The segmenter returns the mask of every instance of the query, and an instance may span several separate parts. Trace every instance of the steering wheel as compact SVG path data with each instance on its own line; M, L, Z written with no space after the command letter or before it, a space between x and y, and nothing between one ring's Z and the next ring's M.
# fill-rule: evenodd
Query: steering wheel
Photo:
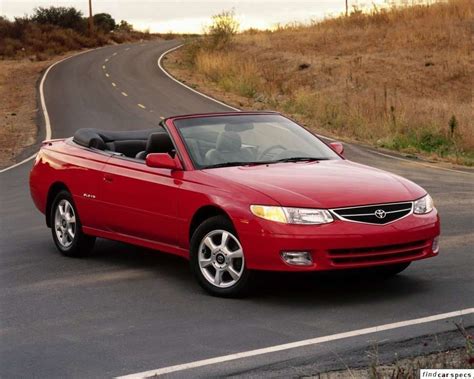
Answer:
M284 146L280 145L273 145L267 148L259 155L259 159L263 158L264 157L271 151L276 149L287 150Z

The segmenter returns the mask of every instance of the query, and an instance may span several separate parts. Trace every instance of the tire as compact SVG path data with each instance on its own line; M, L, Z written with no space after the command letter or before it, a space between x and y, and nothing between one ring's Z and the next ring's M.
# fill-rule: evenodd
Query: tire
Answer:
M89 236L83 233L79 216L71 195L68 191L63 190L57 194L52 204L51 211L51 228L53 240L58 250L64 255L70 257L83 257L89 255L95 243L95 237Z
M375 276L381 278L389 278L395 276L405 270L411 263L412 262L404 262L406 263L402 263L389 265L377 267L370 269L370 273Z
M198 226L192 236L191 241L190 262L192 273L202 288L212 295L222 297L241 297L248 293L251 279L253 273L246 268L244 253L236 232L230 220L223 216L216 216L208 219Z

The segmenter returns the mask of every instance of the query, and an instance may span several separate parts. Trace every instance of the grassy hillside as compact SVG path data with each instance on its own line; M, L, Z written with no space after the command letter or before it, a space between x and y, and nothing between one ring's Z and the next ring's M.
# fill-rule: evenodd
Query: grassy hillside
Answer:
M379 146L412 153L422 152L434 157L441 156L460 163L474 164L474 131L472 107L472 83L474 62L471 55L472 43L471 36L472 4L471 0L451 0L444 3L386 10L374 9L368 13L356 12L349 16L330 19L309 25L292 25L273 31L239 33L230 43L217 47L204 39L192 42L167 62L175 62L170 68L176 75L184 77L206 89L233 94L231 100L248 108L269 108L279 110L296 118L316 130L344 138L365 141Z
M81 12L72 7L67 8L52 6L48 8L35 8L33 14L11 20L0 15L0 60L13 59L22 59L27 58L34 61L42 61L54 56L70 51L101 46L110 43L121 43L154 38L147 32L135 31L132 25L123 20L118 25L109 14L103 13L94 15L94 28L91 33L88 29L88 21Z

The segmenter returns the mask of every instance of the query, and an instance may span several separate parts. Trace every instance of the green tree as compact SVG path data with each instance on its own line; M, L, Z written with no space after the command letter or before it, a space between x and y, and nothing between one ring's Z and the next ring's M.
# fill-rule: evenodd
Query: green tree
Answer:
M133 31L133 26L131 24L124 20L121 20L119 25L118 25L116 29L122 31L129 32Z
M106 13L98 13L93 16L94 24L97 29L102 30L102 31L107 33L115 29L116 28L116 24L115 20L110 14Z
M41 7L35 8L31 20L36 23L42 24L46 24L55 25L64 28L69 28L75 30L79 32L84 32L86 29L86 23L83 17L82 12L78 10L73 7L58 7L52 6L48 8Z

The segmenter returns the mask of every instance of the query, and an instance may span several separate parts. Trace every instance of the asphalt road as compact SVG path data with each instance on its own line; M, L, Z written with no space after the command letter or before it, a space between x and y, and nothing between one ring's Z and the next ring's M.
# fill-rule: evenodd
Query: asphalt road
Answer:
M0 378L67 378L102 378L132 373L279 344L468 308L474 306L474 227L473 222L474 174L443 170L378 155L368 149L351 145L346 148L348 158L405 176L426 188L434 198L442 218L441 252L438 257L415 263L399 277L383 282L374 282L342 275L299 275L263 274L250 298L235 300L213 298L202 292L191 277L186 260L114 242L99 240L93 257L86 259L64 258L56 251L43 217L34 207L29 195L28 178L31 162L0 174ZM189 91L166 77L157 67L157 57L177 43L171 41L105 47L67 60L52 68L45 82L44 92L54 137L69 137L77 128L90 127L119 130L140 129L156 126L162 117L193 112L226 111L224 107ZM388 355L411 351L398 341L453 329L456 318L256 357L177 373L176 376L267 375L297 376L360 360L370 341L384 341ZM466 326L474 325L474 316L463 317ZM442 344L460 344L459 339L451 337ZM303 372L297 369L303 363L310 368Z

